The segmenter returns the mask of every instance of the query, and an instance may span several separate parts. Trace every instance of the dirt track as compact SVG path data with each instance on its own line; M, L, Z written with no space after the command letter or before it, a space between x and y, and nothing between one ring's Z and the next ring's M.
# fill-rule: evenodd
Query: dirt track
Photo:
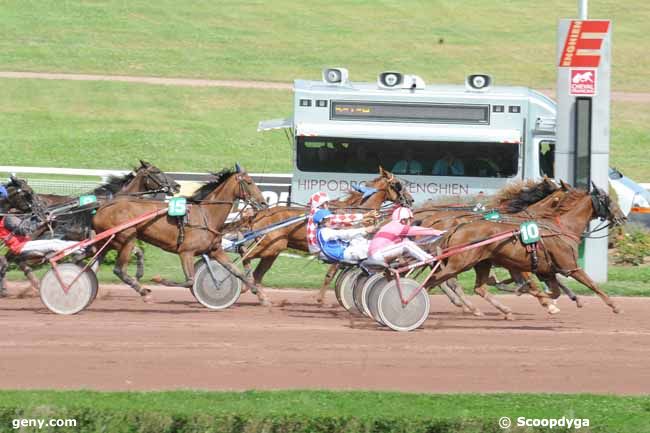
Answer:
M271 298L277 305L271 311L258 305L252 295L244 295L236 305L225 312L210 312L194 302L189 293L174 289L154 288L156 304L145 304L124 287L105 286L92 307L78 316L66 317L49 314L37 298L0 300L0 388L83 388L109 390L138 390L191 388L214 389L289 388L383 389L428 392L584 392L633 394L650 392L650 326L648 319L650 298L618 298L625 314L615 316L596 298L585 298L585 307L579 311L565 299L559 305L563 312L550 319L530 298L507 296L500 297L518 313L514 322L502 320L478 299L474 300L489 314L479 319L459 312L440 296L432 297L432 313L424 328L408 334L387 331L364 319L350 320L350 315L337 306L319 308L313 304L314 291L270 291Z
M65 73L35 72L7 71L0 71L0 78L34 79L80 81L106 81L135 83L155 85L165 85L195 87L223 87L253 89L264 89L291 90L293 87L291 83L244 80L223 80L180 78L116 75ZM616 101L625 102L635 102L639 103L650 102L650 93L612 91L611 98ZM540 91L551 97L555 97L555 89L540 89Z

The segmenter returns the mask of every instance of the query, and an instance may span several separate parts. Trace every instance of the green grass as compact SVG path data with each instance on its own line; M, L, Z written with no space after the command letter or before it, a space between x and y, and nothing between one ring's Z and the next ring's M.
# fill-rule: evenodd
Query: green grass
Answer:
M56 431L93 432L97 431L182 432L217 431L248 432L258 431L351 432L417 432L460 433L499 432L498 419L506 415L516 421L517 417L589 419L589 426L578 430L512 428L510 432L569 431L612 433L650 433L650 397L541 394L503 394L483 395L457 394L437 395L376 392L292 391L202 392L189 391L136 393L103 393L84 391L1 391L0 396L0 431L11 431L11 421L16 418L77 418L79 425L75 428Z
M290 92L269 90L262 91L214 88L206 89L167 87L101 82L90 83L46 82L35 80L0 80L2 88L0 95L0 122L3 126L0 136L0 152L3 164L16 165L122 169L132 167L140 159L150 160L164 170L199 171L217 170L238 160L248 169L270 172L287 171L290 166L290 149L286 138L279 133L257 133L258 120L289 115L292 109Z
M0 79L0 123L3 127L0 136L0 151L3 165L53 166L57 167L119 169L132 167L141 158L152 162L167 171L209 171L239 161L251 172L292 172L291 149L283 133L277 131L261 133L256 131L258 120L291 116L292 96L289 91L170 87L104 82L73 82ZM647 154L650 141L650 104L614 102L613 107L611 164L638 182L650 182L650 173L647 169Z
M92 1L10 0L1 3L0 50L0 70L88 72L118 74L228 78L289 81L295 78L318 78L322 67L336 65L348 67L355 80L372 80L380 71L392 69L418 74L430 82L461 83L467 73L481 71L492 73L497 83L526 85L532 87L553 87L555 83L556 31L558 19L577 16L577 3L557 0L543 2L475 0L442 0L430 1L364 0L299 2L288 0L239 2L234 0L179 2L171 0ZM627 0L624 5L614 0L592 0L589 4L590 17L614 20L614 54L613 89L650 91L646 73L650 68L650 58L642 54L650 12L650 7L645 0Z

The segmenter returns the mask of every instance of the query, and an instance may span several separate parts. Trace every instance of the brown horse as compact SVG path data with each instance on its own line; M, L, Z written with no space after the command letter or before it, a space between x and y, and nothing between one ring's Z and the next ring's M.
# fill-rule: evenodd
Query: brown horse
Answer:
M252 249L243 253L244 257L243 262L248 275L250 275L250 261L257 258L261 259L253 274L253 280L255 284L261 284L263 277L281 253L289 248L305 252L309 252L307 240L307 220L270 232ZM341 199L330 201L330 209L337 211L378 211L384 202L391 202L409 206L413 203L413 198L406 189L402 181L389 172L380 167L379 176L365 185L377 191L368 197L357 191L350 191L347 196ZM257 213L250 221L243 223L248 229L256 230L308 213L307 209L303 207L287 207L282 206L268 209ZM338 264L331 264L317 299L321 303L326 290L338 269Z
M141 287L138 281L128 275L127 270L128 258L137 238L165 250L179 255L186 280L182 284L162 280L163 284L191 287L194 279L193 258L198 255L207 254L225 266L234 274L247 284L244 277L231 263L221 247L222 228L226 219L236 200L242 200L259 209L266 207L266 203L260 191L248 174L238 167L234 170L225 169L215 174L215 178L200 188L188 200L190 204L186 222L182 230L175 218L163 215L118 233L112 241L112 247L118 250L118 257L114 270L116 275L148 301L151 291ZM93 222L96 231L101 232L131 220L145 213L165 208L168 204L157 201L128 198L120 198L99 208ZM258 296L263 303L267 303L265 293L253 285L251 287L258 290Z
M527 181L515 183L505 188L492 200L487 204L486 208L495 210L501 215L506 215L510 218L515 218L519 215L529 219L545 209L569 191L565 185L559 186L551 179L546 178L539 182ZM420 215L427 214L420 224L424 227L429 227L441 230L449 230L460 224L465 224L481 220L485 217L486 212L476 212L472 210L453 210L453 207L442 207L429 206L417 213ZM454 277L441 284L443 291L452 301L457 306L469 309L474 315L483 315L465 296L463 289ZM532 280L529 274L512 271L513 280L527 282L527 292L536 298L539 302L549 313L553 314L560 311L550 302L550 297L540 289ZM509 308L499 302L487 291L480 290L476 292L487 301L505 314L507 318L511 318L511 312Z
M572 277L598 294L609 307L616 313L620 311L614 303L577 264L578 250L582 234L592 219L608 220L614 225L622 224L626 218L615 202L611 201L606 193L594 186L591 192L572 189L569 193L540 212L535 218L541 232L541 239L539 243L539 252L535 255L529 252L519 237L519 226L522 220L503 218L500 222L482 221L458 225L443 237L442 244L451 255L443 261L441 268L428 283L427 286L434 287L460 273L472 268L476 270L475 290L485 290L489 277L490 269L494 265L517 271L534 273L552 284L556 279L556 274ZM506 233L511 230L511 235L505 239L453 254L464 247L488 238Z

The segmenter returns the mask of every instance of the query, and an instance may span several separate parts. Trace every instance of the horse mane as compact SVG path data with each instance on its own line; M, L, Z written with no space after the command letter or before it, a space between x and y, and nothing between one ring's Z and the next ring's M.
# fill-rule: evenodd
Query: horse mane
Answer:
M531 205L538 202L547 197L561 188L555 183L545 180L538 182L530 180L517 182L504 188L496 197L496 205L499 207L504 207L508 213L517 213L522 211Z
M581 189L571 189L562 197L556 205L552 207L548 206L534 213L536 218L551 218L558 214L563 214L575 209L575 201L582 199L585 195L590 194L586 191Z
M233 175L237 172L229 168L225 168L220 171L215 173L214 171L210 173L214 178L199 188L189 199L190 201L194 202L198 202L204 200L207 195L208 195Z
M361 197L362 195L361 193L355 190L349 189L351 190L347 191L345 196L332 200L330 200L330 205L333 205L337 207L348 205L355 200Z
M125 185L134 179L135 176L132 172L122 176L109 175L107 182L94 189L92 192L92 194L100 196L105 195L112 195L117 193L122 190Z

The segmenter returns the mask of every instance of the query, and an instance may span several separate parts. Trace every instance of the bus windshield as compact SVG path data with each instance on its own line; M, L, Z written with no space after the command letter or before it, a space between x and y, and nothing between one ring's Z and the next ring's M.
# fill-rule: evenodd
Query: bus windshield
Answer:
M310 137L297 137L297 165L299 170L305 172L370 173L377 173L379 165L397 174L404 174L430 176L458 176L491 178L514 177L518 172L519 145L510 143L487 142L449 142L427 141L360 139Z

